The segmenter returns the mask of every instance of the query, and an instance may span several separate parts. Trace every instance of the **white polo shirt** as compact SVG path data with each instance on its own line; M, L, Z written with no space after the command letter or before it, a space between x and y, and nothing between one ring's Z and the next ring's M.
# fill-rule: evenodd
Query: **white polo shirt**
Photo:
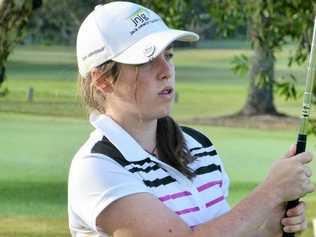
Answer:
M222 163L212 143L208 140L207 146L197 141L203 134L189 128L190 132L183 132L188 147L192 155L196 157L195 161L188 166L195 172L196 176L191 180L174 168L146 152L127 132L108 116L95 114L90 116L90 121L96 129L91 133L90 137L77 153L72 161L68 181L68 205L69 225L72 236L80 237L87 236L109 236L98 231L96 227L96 219L103 209L116 200L128 195L146 192L155 196L182 219L190 228L215 218L229 211L229 206L226 199L228 195L229 180Z

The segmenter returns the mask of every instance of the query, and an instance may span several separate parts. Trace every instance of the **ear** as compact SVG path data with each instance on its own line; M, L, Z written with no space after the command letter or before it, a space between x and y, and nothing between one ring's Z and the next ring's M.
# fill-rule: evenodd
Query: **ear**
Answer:
M112 78L104 75L103 72L98 69L94 68L91 71L92 82L93 81L94 81L97 89L98 90L104 93L109 93L113 92L113 87Z

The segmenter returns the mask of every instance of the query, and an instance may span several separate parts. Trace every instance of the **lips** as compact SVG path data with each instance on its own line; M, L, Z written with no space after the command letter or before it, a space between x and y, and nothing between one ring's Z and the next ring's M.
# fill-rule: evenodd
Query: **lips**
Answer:
M173 88L171 87L166 87L157 94L162 95L169 95L173 93Z

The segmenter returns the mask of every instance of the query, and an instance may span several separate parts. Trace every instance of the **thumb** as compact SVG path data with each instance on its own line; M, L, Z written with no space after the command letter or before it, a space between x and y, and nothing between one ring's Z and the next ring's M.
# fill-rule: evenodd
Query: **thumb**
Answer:
M295 155L296 153L296 144L292 144L290 147L290 150L289 148L288 152L282 157L286 159L287 158L289 158Z

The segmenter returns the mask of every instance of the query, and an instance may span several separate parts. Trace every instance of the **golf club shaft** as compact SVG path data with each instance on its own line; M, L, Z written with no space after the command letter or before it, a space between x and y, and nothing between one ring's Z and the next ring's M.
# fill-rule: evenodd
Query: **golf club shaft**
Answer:
M296 154L304 152L306 147L307 136L308 120L309 118L312 99L312 95L313 83L315 78L316 66L315 68L316 60L316 49L315 45L316 35L316 17L314 23L313 35L312 40L311 49L309 57L306 78L306 83L303 101L303 106L302 110L300 127L296 145ZM286 211L298 205L299 201L297 198L297 200L289 201L286 207ZM283 237L295 237L295 233L287 233L283 232Z

